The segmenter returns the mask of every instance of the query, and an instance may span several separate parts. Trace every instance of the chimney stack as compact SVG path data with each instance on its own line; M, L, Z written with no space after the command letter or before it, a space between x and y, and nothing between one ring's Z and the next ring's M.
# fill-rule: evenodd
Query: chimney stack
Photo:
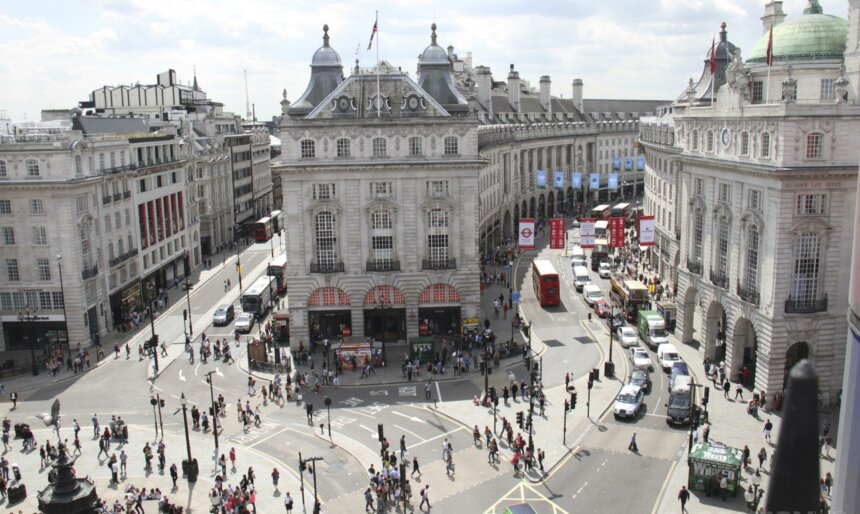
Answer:
M510 64L510 71L508 77L508 100L515 112L520 112L520 80L519 73L514 68L514 64Z
M551 78L547 75L545 75L540 78L540 103L543 109L544 109L551 114Z
M490 68L486 66L476 66L477 84L477 89L478 101L488 112L492 113L491 97L492 85L492 77Z
M454 49L453 45L449 45L447 48L447 53L448 57L452 62L454 59Z
M582 113L584 109L583 104L583 81L580 79L574 79L572 83L572 98L574 106Z
M772 27L776 26L783 22L786 16L783 11L782 6L783 2L780 0L772 1L765 5L765 14L761 18L763 25L763 33L768 33Z

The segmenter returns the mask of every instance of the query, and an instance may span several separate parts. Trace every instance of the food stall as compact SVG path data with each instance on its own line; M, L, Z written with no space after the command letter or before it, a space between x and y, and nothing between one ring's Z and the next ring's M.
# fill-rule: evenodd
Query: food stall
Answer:
M417 358L421 364L435 360L436 346L436 339L432 336L421 336L423 337L411 338L409 342L410 358L414 360Z
M360 337L348 337L342 342L332 343L331 348L336 359L340 361L344 370L353 370L353 357L355 358L355 362L359 369L366 362L372 362L374 367L380 367L384 366L383 342L377 341L373 341Z
M688 458L688 488L692 491L703 491L709 496L715 496L720 494L719 482L722 476L726 476L728 483L727 494L735 497L740 487L739 483L742 469L742 450L718 444L699 442L694 445Z

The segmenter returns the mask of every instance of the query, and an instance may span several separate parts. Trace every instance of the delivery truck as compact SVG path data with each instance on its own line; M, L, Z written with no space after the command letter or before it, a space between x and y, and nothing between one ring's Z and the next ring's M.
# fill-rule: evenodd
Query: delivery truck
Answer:
M637 322L639 338L643 340L649 347L655 348L668 342L665 320L657 312L649 310L638 310L638 322Z

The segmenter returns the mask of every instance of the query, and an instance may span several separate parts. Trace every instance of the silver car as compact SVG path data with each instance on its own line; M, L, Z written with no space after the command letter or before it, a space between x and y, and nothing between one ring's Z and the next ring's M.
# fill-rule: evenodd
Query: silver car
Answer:
M621 417L634 418L639 412L642 406L644 395L641 387L629 384L623 386L615 402L613 410L616 419Z
M616 336L621 345L626 348L638 345L638 337L636 331L632 328L628 326L620 326L616 331Z
M236 331L241 332L250 332L253 327L255 322L255 318L253 314L249 313L241 313L237 318L234 326Z
M643 348L639 347L634 347L632 350L632 359L634 368L642 368L650 370L653 369L653 365L650 356L647 351Z

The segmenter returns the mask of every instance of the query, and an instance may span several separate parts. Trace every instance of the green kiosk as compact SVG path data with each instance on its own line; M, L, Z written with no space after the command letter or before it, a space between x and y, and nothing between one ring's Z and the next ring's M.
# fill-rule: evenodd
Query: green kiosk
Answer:
M733 497L737 494L742 467L742 451L738 449L721 445L700 442L693 445L688 460L689 469L688 474L688 488L692 491L704 491L707 496L720 496L720 488L719 484L722 476L726 476L728 484L727 493Z

